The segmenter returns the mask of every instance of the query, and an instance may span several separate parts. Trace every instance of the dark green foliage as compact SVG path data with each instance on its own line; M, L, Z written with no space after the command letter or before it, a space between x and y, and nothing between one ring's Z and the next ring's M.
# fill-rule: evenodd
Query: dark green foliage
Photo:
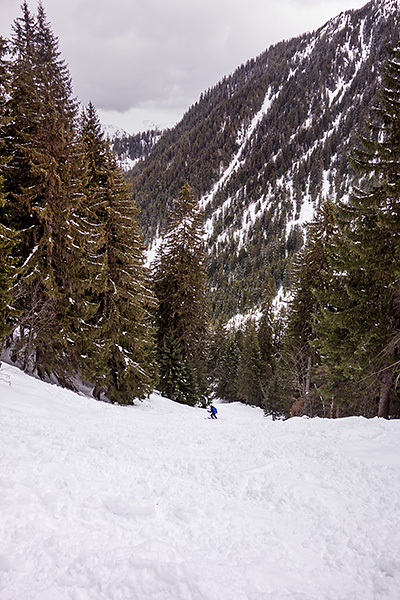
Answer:
M160 389L171 398L191 404L202 399L207 387L206 376L206 347L208 331L208 317L205 290L206 276L204 266L203 246L201 237L202 229L202 220L191 188L186 184L181 190L177 199L171 206L168 229L158 254L154 270L154 288L158 303L156 315L158 358L160 366Z

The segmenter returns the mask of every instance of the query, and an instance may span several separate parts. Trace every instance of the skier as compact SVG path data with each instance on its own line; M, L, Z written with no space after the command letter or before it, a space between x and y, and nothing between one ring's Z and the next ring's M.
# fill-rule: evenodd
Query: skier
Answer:
M216 408L211 403L210 408L210 410L209 411L211 416L209 417L212 419L217 419L217 412L218 412Z

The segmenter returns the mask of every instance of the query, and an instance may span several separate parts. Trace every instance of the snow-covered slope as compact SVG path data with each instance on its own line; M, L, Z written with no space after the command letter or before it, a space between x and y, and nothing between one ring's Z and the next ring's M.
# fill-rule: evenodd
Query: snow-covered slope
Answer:
M400 587L400 422L354 418L340 420L294 419L284 422L264 418L260 410L241 405L219 405L219 421L207 420L205 410L178 405L155 395L138 406L120 407L97 402L28 377L9 365L2 365L0 379L0 600L398 600Z

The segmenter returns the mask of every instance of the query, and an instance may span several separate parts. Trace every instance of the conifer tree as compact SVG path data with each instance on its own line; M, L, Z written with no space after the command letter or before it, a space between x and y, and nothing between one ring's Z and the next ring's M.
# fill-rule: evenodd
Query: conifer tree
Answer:
M202 219L193 192L187 183L181 190L178 197L171 207L169 213L169 225L158 254L154 269L154 287L158 303L156 315L159 374L161 392L168 393L170 398L190 404L202 399L206 390L206 343L208 332L208 314L205 290L206 277L202 238Z
M95 382L98 392L103 391L111 401L128 404L150 392L153 378L154 362L153 353L154 347L152 317L150 311L154 304L154 297L150 290L149 273L144 264L144 250L139 230L137 210L132 200L129 186L103 133L94 107L90 102L87 109L83 110L80 123L80 139L86 162L85 204L77 216L81 231L79 248L84 249L86 259L81 277L88 282L81 287L84 291L82 321L81 326L85 334L79 342L82 371L90 381Z
M74 360L82 376L99 384L100 379L105 376L108 346L101 339L102 320L99 316L100 304L100 297L106 288L107 273L106 234L106 225L109 208L109 199L110 185L106 143L97 114L93 105L90 102L87 108L82 109L78 126L78 151L80 156L82 189L83 200L74 207L72 215L76 225L73 252L76 274L74 296L74 307L75 317L71 323L75 330L72 336L74 340L73 348Z
M10 47L12 54L10 99L7 106L9 120L4 131L13 157L5 174L7 198L5 212L8 224L17 230L20 243L18 248L20 273L19 281L15 287L15 307L22 309L18 321L20 338L14 349L14 356L27 371L37 371L41 376L52 373L62 382L68 371L68 317L71 309L68 293L72 287L69 255L72 225L70 217L72 207L76 201L75 177L74 122L76 115L76 102L72 97L70 76L58 50L58 41L52 32L40 2L36 19L30 14L26 1L22 6L22 16L14 22L14 32Z
M332 272L330 287L334 295L334 310L323 310L319 334L321 352L332 361L336 360L342 370L360 389L368 390L376 402L375 415L388 418L390 398L395 396L396 375L399 370L400 314L400 171L400 46L391 50L384 67L380 95L380 106L372 112L369 127L369 134L361 138L362 146L354 151L352 161L355 167L364 177L362 187L354 190L347 204L343 204L341 212L341 236L337 238L335 250L331 260Z

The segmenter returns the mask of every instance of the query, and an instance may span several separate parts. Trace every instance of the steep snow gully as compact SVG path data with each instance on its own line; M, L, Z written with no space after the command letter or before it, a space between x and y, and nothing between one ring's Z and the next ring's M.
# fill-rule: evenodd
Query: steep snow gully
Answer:
M156 395L137 406L124 407L108 405L32 379L7 364L0 371L0 600L400 600L400 421L356 418L333 420L297 418L274 422L257 409L238 404L220 404L218 421L207 420L205 410L178 405Z

